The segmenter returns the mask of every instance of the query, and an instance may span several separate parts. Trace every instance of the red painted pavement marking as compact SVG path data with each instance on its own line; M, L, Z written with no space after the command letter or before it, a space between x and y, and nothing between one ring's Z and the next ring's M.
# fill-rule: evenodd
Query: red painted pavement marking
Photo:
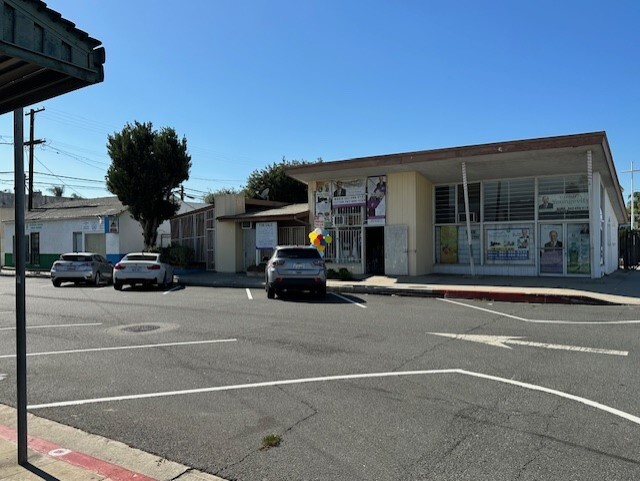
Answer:
M157 481L157 480L85 454L71 451L46 440L32 436L28 436L28 447L37 452L59 459L76 466L107 477L113 481ZM17 432L6 426L0 425L0 438L17 443ZM56 450L58 453L51 453Z

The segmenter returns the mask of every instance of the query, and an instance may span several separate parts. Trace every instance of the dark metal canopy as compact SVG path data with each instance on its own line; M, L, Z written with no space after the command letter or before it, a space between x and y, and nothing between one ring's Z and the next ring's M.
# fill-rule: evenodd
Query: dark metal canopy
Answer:
M0 115L92 84L102 82L104 78L105 49L100 47L101 42L91 37L85 32L76 28L74 23L62 18L61 14L47 7L46 3L39 0L0 0Z

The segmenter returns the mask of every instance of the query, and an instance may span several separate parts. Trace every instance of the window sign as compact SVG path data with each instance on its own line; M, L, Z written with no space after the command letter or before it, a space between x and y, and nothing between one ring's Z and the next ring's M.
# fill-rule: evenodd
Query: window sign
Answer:
M588 211L589 205L588 193L581 192L577 193L552 194L548 195L546 194L539 196L539 204L538 208L540 211L553 212Z
M385 225L386 205L386 176L379 176L377 177L368 177L367 182L367 224L372 225Z
M487 240L486 251L486 260L490 263L502 263L521 262L529 263L531 260L531 227L506 226L498 228L488 228L486 231Z
M542 246L540 252L540 273L545 274L563 274L563 253L562 224L540 224L540 245Z
M332 185L333 200L332 203L334 207L362 206L366 204L366 184L365 179L355 179L351 180L337 180Z
M458 226L440 226L440 263L445 264L456 264L458 261Z
M590 249L590 236L588 223L582 223L578 224L567 224L568 248L567 273L576 274L590 274Z
M277 222L256 222L256 249L274 249L277 245Z

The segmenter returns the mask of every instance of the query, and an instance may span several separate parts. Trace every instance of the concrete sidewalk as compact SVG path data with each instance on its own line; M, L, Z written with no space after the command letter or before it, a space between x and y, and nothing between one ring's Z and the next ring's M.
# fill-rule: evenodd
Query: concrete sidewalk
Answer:
M430 297L478 299L515 302L640 305L640 271L629 271L620 270L599 279L556 277L477 276L443 275L436 274L421 276L372 276L350 281L328 280L328 292L359 294L396 295ZM208 272L198 272L175 276L179 284L190 286L231 287L240 288L265 289L263 277L252 277L243 273L231 274Z
M348 281L328 280L327 287L329 292L360 294L395 295L450 298L479 299L514 302L603 304L626 305L640 305L640 270L620 270L598 279L578 277L531 277L509 276L473 276L434 274L419 276L371 276ZM264 289L264 280L262 276L251 276L244 273L223 273L199 271L191 273L177 274L174 279L179 284L187 286L224 287L239 288ZM26 276L48 278L48 272L29 271ZM14 271L3 268L0 275L14 275Z
M224 481L223 479L130 447L125 444L87 433L74 428L28 414L28 463L24 466L18 466L15 422L17 417L15 409L0 404L0 481L128 481Z

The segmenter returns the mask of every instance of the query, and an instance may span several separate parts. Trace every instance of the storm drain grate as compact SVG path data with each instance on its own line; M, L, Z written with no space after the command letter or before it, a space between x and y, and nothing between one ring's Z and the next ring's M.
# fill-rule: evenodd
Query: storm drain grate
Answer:
M139 325L129 326L121 329L124 331L136 333L148 332L160 329L160 325L146 324L142 324L144 325Z

